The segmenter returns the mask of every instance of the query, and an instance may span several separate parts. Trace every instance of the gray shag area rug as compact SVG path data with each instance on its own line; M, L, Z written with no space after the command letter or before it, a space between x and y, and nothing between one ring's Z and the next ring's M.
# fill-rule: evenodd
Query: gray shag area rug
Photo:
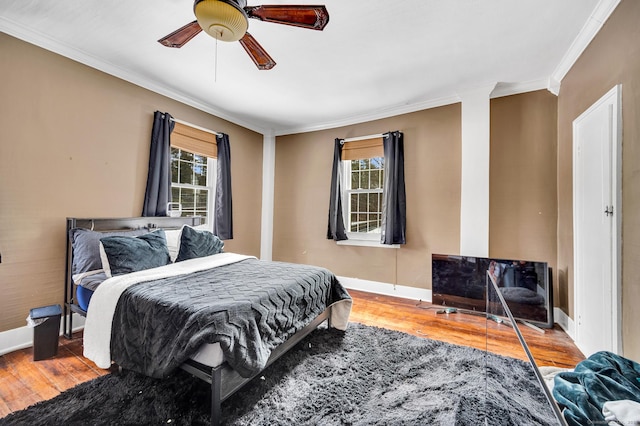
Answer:
M223 424L240 425L483 425L486 419L488 425L535 425L556 424L530 365L521 361L490 354L474 349L417 337L394 331L351 323L346 332L323 328L318 329L223 404ZM77 386L55 397L0 419L1 425L148 425L161 424L193 425L209 423L210 385L180 370L164 380L153 379L130 372L114 373Z

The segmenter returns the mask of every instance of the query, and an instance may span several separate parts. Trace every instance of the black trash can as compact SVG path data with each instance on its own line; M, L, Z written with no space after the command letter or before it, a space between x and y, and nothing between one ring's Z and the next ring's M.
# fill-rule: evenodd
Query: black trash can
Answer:
M45 319L34 327L33 350L34 361L50 358L56 355L58 350L58 344L60 329L60 322L62 310L60 305L52 305L48 306L30 309L30 319L37 323L41 320Z

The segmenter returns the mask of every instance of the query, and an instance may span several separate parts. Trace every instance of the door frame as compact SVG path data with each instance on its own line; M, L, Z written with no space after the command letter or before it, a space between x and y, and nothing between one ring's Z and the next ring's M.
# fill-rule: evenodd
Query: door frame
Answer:
M618 354L622 354L622 329L621 292L622 266L621 262L622 242L622 234L621 230L622 216L622 85L618 84L597 101L573 121L573 213L573 279L575 334L575 340L579 340L579 324L577 318L579 310L579 300L578 296L580 288L577 284L581 279L578 267L577 254L578 240L576 210L576 199L577 189L580 183L576 175L577 153L577 128L581 121L604 104L611 104L609 116L611 127L611 183L611 204L613 208L610 248L611 258L611 311L613 315L611 332L612 338L612 351Z

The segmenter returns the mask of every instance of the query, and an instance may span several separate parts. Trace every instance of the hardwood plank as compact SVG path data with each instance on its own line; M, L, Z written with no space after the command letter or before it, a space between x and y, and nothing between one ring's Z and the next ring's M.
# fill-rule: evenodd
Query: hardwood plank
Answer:
M87 364L67 349L63 347L59 348L58 355L50 359L37 362L37 367L42 373L47 375L57 389L62 391L70 388L76 385L95 378L99 376L97 373L87 368Z
M454 344L469 346L520 359L526 360L526 355L511 327L486 320L484 315L474 315L463 313L437 314L441 307L426 302L385 296L361 291L349 290L355 302L350 320L368 325L379 326ZM519 327L531 351L538 366L553 366L571 368L585 358L564 331L557 327L545 330L541 333L521 324ZM487 330L491 332L487 342Z
M48 361L40 361L36 362L32 361L32 348L28 348L20 351L16 351L6 355L7 360L10 365L13 373L25 387L38 396L42 400L49 399L60 393L61 389L55 385L47 371L42 371L39 364L41 362L50 362Z
M0 382L2 385L0 388L0 398L3 402L3 406L6 406L11 412L22 409L47 398L44 398L38 395L27 385L21 379L21 375L24 370L26 375L30 367L13 364L11 360L13 352L0 357L1 362L0 377Z
M503 355L524 359L524 353L512 329L505 325L486 321L484 317L460 313L452 314L437 314L439 307L426 302L380 295L361 291L349 290L354 302L350 321L396 330L419 336L494 352ZM31 348L25 349L0 356L0 418L40 401L48 399L75 385L109 373L82 356L82 332L77 332L71 340L61 337L58 355L52 359L34 362ZM574 367L584 357L566 334L557 327L540 333L525 326L519 326L524 335L538 365L551 365L561 367Z

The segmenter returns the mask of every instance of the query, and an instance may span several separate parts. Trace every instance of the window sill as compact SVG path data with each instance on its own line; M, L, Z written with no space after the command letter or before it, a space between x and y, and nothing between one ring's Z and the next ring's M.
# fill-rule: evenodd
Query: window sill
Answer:
M388 245L386 244L382 244L377 240L347 239L349 240L343 240L335 242L338 245L355 246L372 247L392 249L398 249L402 246L399 244Z

